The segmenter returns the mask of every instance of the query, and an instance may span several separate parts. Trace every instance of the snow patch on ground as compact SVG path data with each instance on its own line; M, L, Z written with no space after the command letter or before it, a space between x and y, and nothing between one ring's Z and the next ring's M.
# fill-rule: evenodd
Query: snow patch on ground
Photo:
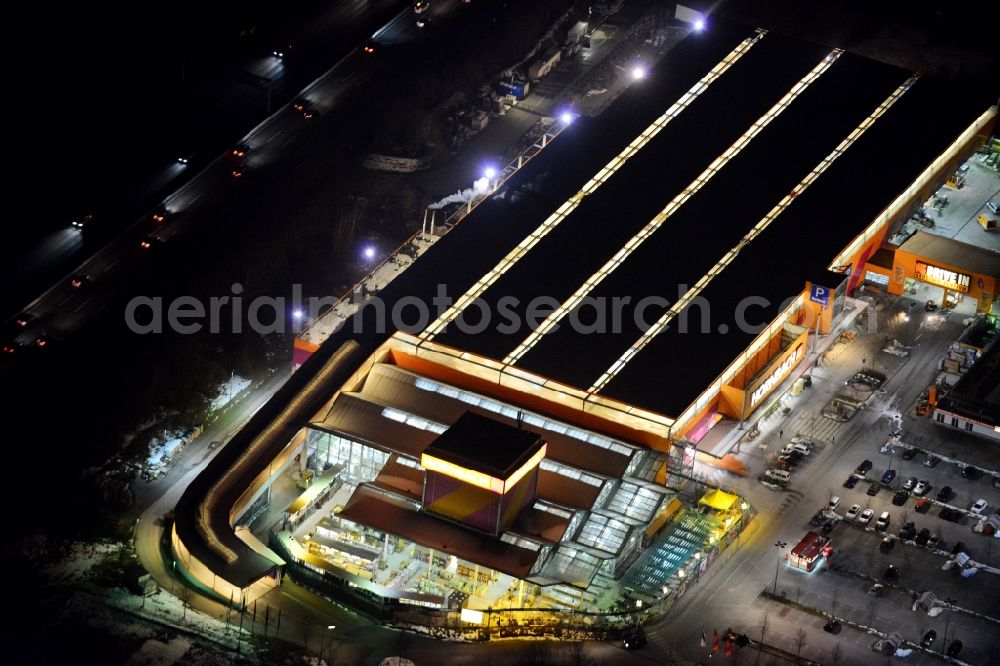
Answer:
M219 385L217 392L217 396L209 406L210 411L216 411L223 408L233 399L250 386L252 380L234 375L231 379Z
M47 577L54 582L80 582L85 580L93 567L114 558L120 557L121 544L109 541L94 543L74 542L70 544L67 554L59 561L44 570Z

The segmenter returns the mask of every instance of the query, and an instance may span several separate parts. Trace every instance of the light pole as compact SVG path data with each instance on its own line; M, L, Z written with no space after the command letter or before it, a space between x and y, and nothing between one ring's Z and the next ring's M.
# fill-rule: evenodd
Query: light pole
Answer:
M950 618L950 613L956 600L952 598L947 598L943 601L948 604L948 615L946 615L945 625L944 632L941 645L941 650L942 654L945 654L947 642L947 638L948 626Z
M776 591L779 569L781 561L781 556L783 549L787 547L787 542L780 541L776 541L774 545L778 551L778 555L776 563L776 568L774 582L774 587L773 596L777 596Z
M636 631L638 632L639 627L640 613L637 611L642 609L643 603L641 599L636 599L635 605L637 610L636 615Z

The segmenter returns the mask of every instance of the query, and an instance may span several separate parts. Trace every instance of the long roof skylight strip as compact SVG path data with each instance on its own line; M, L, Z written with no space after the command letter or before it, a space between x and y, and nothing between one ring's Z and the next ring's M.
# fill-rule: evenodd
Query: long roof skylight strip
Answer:
M832 163L852 146L874 123L881 116L906 93L918 79L919 75L913 75L905 81L850 133L830 154L825 157L776 205L716 264L648 329L609 367L589 389L591 393L600 392L621 370L628 362L669 326L670 322L706 288L713 278L722 272L750 242L763 232L787 207L827 170Z
M585 184L580 190L564 203L537 228L523 240L490 271L481 278L436 320L422 332L420 338L430 340L439 334L469 306L540 241L574 211L587 195L592 194L612 175L651 140L716 80L762 39L767 31L757 30L754 35L743 41L647 128Z
M764 128L784 111L797 97L823 74L844 52L840 49L835 49L828 54L722 154L718 157L688 186L636 234L610 259L565 301L557 308L502 361L506 365L513 365L545 335L552 330L561 319L581 303L591 291L616 269L647 239L651 236L694 194L698 191L720 170L743 150Z

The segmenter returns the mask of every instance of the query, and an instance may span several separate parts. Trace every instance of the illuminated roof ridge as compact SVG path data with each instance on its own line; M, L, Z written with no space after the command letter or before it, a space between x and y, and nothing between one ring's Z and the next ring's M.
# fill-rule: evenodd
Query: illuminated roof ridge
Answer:
M755 239L803 193L881 117L894 104L915 84L920 75L913 74L898 87L824 158L788 193L731 249L648 329L600 376L588 390L592 393L600 392L627 364L658 335L669 326L670 322L692 302L736 257L745 247Z
M580 190L566 201L537 228L526 237L491 270L483 276L420 334L421 339L431 340L440 333L491 286L575 210L585 198L595 192L631 158L650 142L657 134L703 93L723 74L766 35L766 31L758 28L753 36L747 38L740 43L705 75L588 181Z
M625 262L628 257L663 226L669 218L733 159L745 149L761 131L786 110L808 87L822 76L844 52L838 48L831 51L767 111L758 119L720 155L713 160L693 181L673 198L660 212L632 237L602 266L583 283L575 292L558 307L513 350L503 360L503 365L514 366L541 338L554 329L559 321L582 302L604 279Z

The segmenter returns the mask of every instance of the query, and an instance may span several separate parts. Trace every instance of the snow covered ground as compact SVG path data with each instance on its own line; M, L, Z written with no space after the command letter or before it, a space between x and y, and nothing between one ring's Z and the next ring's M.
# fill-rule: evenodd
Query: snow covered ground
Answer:
M230 380L220 384L217 390L217 396L212 402L209 407L210 411L214 412L219 410L226 406L230 401L236 397L244 390L250 386L252 380L238 376L233 375Z

